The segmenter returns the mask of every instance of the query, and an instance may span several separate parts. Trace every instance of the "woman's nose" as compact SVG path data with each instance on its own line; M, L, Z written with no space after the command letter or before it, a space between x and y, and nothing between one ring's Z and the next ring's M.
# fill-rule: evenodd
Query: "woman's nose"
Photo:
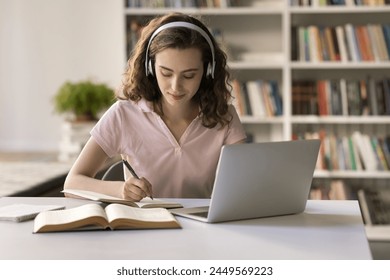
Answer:
M181 88L181 79L178 77L173 77L171 81L171 86L172 90L177 91L179 91Z

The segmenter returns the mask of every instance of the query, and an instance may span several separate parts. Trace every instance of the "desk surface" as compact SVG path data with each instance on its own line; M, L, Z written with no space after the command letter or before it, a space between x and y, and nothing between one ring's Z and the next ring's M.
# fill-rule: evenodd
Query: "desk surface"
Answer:
M341 259L372 259L357 201L308 201L305 212L301 214L214 224L209 224L178 217L183 229L143 230L94 231L63 232L40 234L32 234L33 221L19 223L0 221L0 259L121 259L137 259L141 260L150 259L231 259L314 259L318 260ZM50 198L2 197L0 201L0 206L16 203L59 204L72 207L84 204L85 200L62 198ZM185 206L198 206L207 205L208 200L186 199L179 200Z

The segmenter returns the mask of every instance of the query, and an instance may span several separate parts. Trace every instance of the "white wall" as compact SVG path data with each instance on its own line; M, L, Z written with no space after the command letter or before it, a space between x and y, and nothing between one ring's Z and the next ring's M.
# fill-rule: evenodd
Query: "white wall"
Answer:
M67 80L75 81L92 78L100 82L105 82L114 88L119 85L125 65L125 49L123 5L123 0L0 0L0 151L52 151L57 150L60 137L60 128L62 117L54 113L52 100L53 96L62 83Z

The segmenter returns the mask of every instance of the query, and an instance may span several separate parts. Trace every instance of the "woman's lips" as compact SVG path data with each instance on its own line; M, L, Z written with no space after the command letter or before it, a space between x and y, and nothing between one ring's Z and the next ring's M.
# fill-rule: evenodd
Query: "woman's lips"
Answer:
M175 100L182 100L180 99L184 98L185 95L180 95L168 94Z

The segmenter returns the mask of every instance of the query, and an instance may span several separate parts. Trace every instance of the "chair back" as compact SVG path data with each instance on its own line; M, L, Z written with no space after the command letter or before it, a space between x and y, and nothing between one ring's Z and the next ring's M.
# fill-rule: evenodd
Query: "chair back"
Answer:
M124 181L124 178L123 165L122 161L118 161L109 167L109 168L104 174L102 177L102 180L109 181Z

